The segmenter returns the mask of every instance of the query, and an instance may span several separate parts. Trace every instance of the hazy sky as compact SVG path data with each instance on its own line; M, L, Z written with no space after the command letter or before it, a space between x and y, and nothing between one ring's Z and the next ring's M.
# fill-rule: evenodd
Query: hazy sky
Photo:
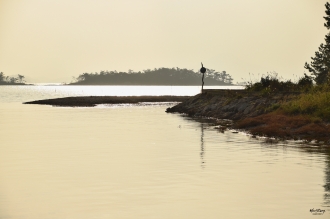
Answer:
M225 70L232 75L235 83L249 78L249 73L256 75L274 71L278 72L282 77L294 79L293 74L302 76L304 72L304 65L317 50L327 31L324 26L325 6L326 0L131 0L0 0L0 70L7 75L22 74L29 78L31 82L70 82L71 78L85 72L98 72L102 70L116 70L121 71L150 69L162 67L178 67L199 70L201 60L206 67L221 71Z

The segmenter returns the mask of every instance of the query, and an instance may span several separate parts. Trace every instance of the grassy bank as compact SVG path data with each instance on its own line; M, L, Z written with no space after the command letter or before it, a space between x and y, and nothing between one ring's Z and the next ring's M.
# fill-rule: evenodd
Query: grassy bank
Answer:
M284 113L290 115L302 115L314 117L320 119L324 121L330 121L330 85L319 85L312 88L306 92L301 93L297 99L286 103L280 106L280 110Z
M251 92L257 92L261 95L265 95L270 97L280 91L283 92L290 92L294 91L299 93L294 99L277 103L268 108L264 114L255 117L245 118L236 122L233 127L235 128L248 130L252 135L260 135L270 137L274 137L282 139L302 139L307 141L316 140L322 143L330 144L330 85L326 84L320 85L313 85L310 78L306 76L304 78L300 79L298 83L293 83L289 81L285 82L279 82L279 80L275 78L262 78L260 82L248 85L246 89Z

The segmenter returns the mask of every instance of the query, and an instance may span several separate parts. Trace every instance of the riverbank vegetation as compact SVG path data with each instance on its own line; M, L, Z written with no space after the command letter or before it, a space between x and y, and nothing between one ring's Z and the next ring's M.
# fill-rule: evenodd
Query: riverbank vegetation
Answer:
M306 75L296 83L289 81L281 82L276 78L269 76L261 78L260 82L246 85L247 96L252 94L270 98L275 98L283 93L287 95L292 95L295 97L288 100L280 99L270 106L264 109L264 113L255 117L250 117L240 120L235 123L234 128L243 129L247 130L253 135L258 135L283 139L302 139L307 141L316 140L330 145L330 84L326 83L313 85L311 77Z
M287 101L279 101L266 109L265 113L255 117L242 119L235 124L235 128L240 128L247 129L252 135L264 135L270 137L287 138L311 140L316 140L330 145L330 53L330 32L325 37L325 43L321 44L312 59L311 63L305 63L305 68L311 73L311 77L305 74L297 83L293 83L289 80L284 82L279 81L276 75L269 75L261 78L260 82L254 83L247 83L246 90L252 92L256 92L262 95L267 95L272 96L282 92L291 93L295 93L296 97ZM327 1L325 5L326 9L326 13L324 26L330 31L330 5Z
M13 77L7 76L2 72L0 72L0 85L25 85L25 77L22 75L18 74L17 77L11 76Z
M76 78L68 85L182 85L201 85L202 74L198 72L195 72L192 70L176 68L156 68L152 70L148 69L141 72L135 72L131 70L127 72L107 71L102 71L98 73L84 73L80 75ZM225 71L219 72L211 69L207 69L204 80L206 86L225 85L231 85L233 80L231 76Z

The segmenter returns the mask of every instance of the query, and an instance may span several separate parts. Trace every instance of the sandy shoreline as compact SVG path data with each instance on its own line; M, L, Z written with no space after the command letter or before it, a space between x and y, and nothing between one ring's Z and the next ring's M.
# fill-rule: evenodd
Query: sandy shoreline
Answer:
M121 104L125 103L136 104L142 102L181 102L189 98L189 96L81 96L77 97L68 97L62 98L48 99L25 102L22 104L35 104L48 105L57 106L78 107L91 107L95 106L99 104Z

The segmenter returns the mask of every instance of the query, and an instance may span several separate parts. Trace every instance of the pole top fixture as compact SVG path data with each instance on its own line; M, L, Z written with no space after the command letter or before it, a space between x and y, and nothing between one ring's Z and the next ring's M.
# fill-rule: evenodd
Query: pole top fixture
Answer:
M201 63L202 67L201 66L200 72L204 74L206 72L206 68L204 66L203 68L203 63Z

